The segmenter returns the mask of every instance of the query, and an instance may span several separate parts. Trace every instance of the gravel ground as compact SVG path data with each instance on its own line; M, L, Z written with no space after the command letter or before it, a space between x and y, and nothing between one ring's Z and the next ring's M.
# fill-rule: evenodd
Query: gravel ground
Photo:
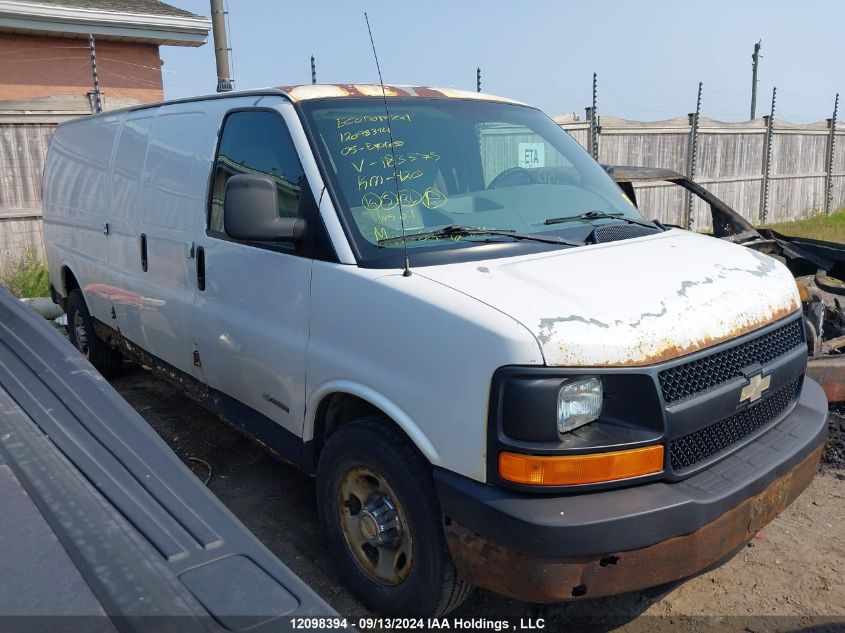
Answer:
M830 411L829 422L829 437L823 460L822 469L823 472L831 472L841 480L845 479L842 471L845 471L845 406L840 405L836 407L832 407Z
M453 616L464 618L544 619L546 630L620 630L625 631L686 630L692 631L731 630L754 632L776 630L845 631L845 445L838 412L831 415L832 437L822 471L807 491L738 555L717 570L695 578L659 599L638 594L562 605L530 605L478 589ZM201 480L209 478L209 487L274 553L307 582L340 613L353 619L371 614L342 587L319 533L313 480L280 461L146 371L134 367L111 383L128 401L147 420Z

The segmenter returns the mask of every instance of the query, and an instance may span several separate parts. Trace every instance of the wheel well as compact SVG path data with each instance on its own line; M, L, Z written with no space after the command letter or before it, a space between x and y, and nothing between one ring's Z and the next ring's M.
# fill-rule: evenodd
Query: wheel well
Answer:
M309 452L310 456L307 460L312 468L316 469L322 451L329 437L343 425L362 417L377 415L390 423L408 442L411 447L417 450L416 446L399 426L386 414L376 406L360 397L347 393L338 392L328 395L323 398L317 408L311 445Z
M72 290L80 288L79 284L72 271L67 267L63 267L62 278L63 276L63 284L66 298Z

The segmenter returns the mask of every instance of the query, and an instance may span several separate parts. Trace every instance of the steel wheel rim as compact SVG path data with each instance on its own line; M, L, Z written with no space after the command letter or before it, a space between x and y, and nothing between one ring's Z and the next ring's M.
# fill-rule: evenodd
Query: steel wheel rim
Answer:
M77 347L82 354L87 358L89 357L89 348L87 339L88 337L84 319L81 313L78 310L74 315L74 320L73 324Z
M337 499L338 517L347 547L361 570L376 582L390 586L401 584L407 578L412 566L412 551L413 541L404 510L392 488L382 476L368 466L357 466L346 471L341 479Z

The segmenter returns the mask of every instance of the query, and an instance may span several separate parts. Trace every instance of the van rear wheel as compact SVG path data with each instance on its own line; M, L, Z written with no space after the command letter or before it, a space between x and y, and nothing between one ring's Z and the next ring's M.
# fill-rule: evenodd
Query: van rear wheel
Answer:
M458 577L447 548L443 532L442 517L428 465L388 421L377 417L364 417L344 425L330 437L320 459L317 478L318 507L329 541L329 545L348 589L370 608L384 615L419 616L441 616L459 606L471 592L472 585Z
M66 301L67 324L66 328L70 342L74 345L105 378L115 377L122 366L123 357L120 352L114 349L106 342L99 338L94 331L93 322L81 291L77 289L70 292Z

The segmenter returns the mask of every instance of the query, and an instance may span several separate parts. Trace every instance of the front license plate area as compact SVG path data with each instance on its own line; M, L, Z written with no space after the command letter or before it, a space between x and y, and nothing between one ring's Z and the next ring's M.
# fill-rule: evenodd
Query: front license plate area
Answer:
M751 508L751 515L748 530L751 535L755 534L766 525L772 521L786 507L793 474L790 473L777 481L759 497L753 501Z

